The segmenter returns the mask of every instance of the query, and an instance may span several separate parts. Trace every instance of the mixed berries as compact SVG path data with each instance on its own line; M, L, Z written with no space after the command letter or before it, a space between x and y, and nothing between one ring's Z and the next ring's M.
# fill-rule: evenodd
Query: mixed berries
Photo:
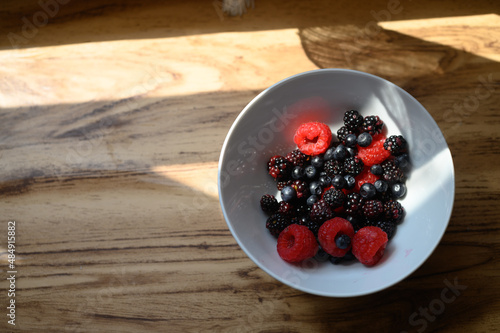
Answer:
M268 173L275 180L280 199L271 194L264 194L260 200L260 207L267 214L266 227L272 235L276 237L278 254L287 262L296 263L321 254L329 256L329 261L335 264L355 259L368 266L374 265L382 258L388 242L394 237L397 227L404 220L405 210L399 200L406 195L406 180L410 167L407 142L402 135L385 136L384 122L377 115L363 116L356 110L345 111L342 125L333 136L329 125L319 122L310 122L300 125L293 138L297 148L284 156L276 155L271 157L267 166Z

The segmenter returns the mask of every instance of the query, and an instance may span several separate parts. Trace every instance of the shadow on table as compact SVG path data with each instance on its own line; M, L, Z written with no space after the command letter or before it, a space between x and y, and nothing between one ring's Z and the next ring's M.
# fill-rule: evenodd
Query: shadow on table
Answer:
M474 6L464 5L457 5L455 1L445 3L429 1L414 3L407 1L393 1L381 0L366 2L353 2L320 0L311 2L297 1L255 1L255 8L251 9L242 17L230 17L222 12L222 0L158 1L160 0L84 1L53 0L42 2L34 0L7 0L2 3L0 14L0 49L23 48L79 43L133 39L149 39L223 32L237 32L297 28L304 28L351 24L361 26L371 21L416 19L498 13L498 8L489 1L477 1Z

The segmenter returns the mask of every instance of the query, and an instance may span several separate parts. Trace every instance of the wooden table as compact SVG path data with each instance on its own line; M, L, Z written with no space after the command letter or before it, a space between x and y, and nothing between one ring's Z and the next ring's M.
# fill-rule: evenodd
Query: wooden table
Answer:
M0 6L0 117L1 307L0 331L47 332L421 332L494 332L500 328L499 234L500 162L500 22L498 1L324 1L258 1L242 18L223 15L220 1L69 1L49 2L5 0ZM438 248L422 267L402 282L377 294L345 299L325 298L299 292L274 280L255 265L236 244L220 212L217 190L217 162L223 141L235 117L254 96L274 82L299 72L324 67L353 68L385 77L404 88L426 107L443 131L453 154L456 174L456 201L449 227ZM8 221L15 221L15 269L9 269L7 246ZM9 300L15 299L15 327L8 323ZM15 297L8 296L9 278L15 270ZM444 293L451 284L459 285L454 294Z

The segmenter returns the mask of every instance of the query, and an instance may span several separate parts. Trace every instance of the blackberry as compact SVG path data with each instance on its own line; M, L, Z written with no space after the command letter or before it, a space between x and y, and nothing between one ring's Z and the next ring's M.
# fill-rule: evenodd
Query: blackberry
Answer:
M363 118L359 113L358 111L354 110L349 110L344 113L343 122L344 120L344 125L348 128L354 131L358 131L357 130L363 123Z
M270 175L278 181L286 180L290 178L293 168L292 163L288 161L284 156L275 155L269 160L268 165L268 171Z
M322 223L334 217L334 213L330 206L325 200L321 199L322 200L319 200L315 203L314 204L311 209L310 216L311 220L318 223Z
M353 130L350 129L346 126L341 126L337 132L337 135L338 141L342 142L344 145L347 135L351 134L355 134Z
M348 157L344 162L344 169L345 173L350 174L354 176L358 175L363 171L364 165L363 161L358 157L354 156L356 157Z
M308 184L304 181L298 180L294 180L290 186L295 189L296 193L296 197L299 199L306 198L309 196L309 188Z
M313 234L317 237L319 229L321 225L321 223L316 222L309 219L305 222L304 226L305 225L311 232L312 230Z
M277 189L280 191L285 187L288 186L290 186L292 182L291 180L286 180L288 181L278 181L276 184Z
M336 189L332 187L325 192L323 196L323 200L327 202L332 208L336 208L342 206L346 199L346 195L340 190Z
M368 219L374 219L381 215L384 211L384 207L382 202L378 200L367 200L362 207L363 215Z
M385 221L383 220L375 223L373 225L380 228L381 229L387 234L388 239L391 239L394 235L397 228L397 224L393 222L389 221Z
M391 200L387 201L384 205L384 214L386 219L390 221L392 221L396 223L401 223L404 217L405 213L404 207L402 206L400 202Z
M385 141L383 145L384 149L390 151L392 155L398 155L403 153L406 152L407 148L407 143L403 136L399 135L390 135Z
M277 200L274 196L269 194L266 194L261 197L260 202L261 209L266 213L268 214L272 214L276 213L279 207L279 204Z
M297 149L288 153L285 157L293 166L298 166L302 167L309 161L310 157L307 155L303 153L298 149Z
M294 205L293 210L295 216L298 217L308 216L310 212L310 207L307 203L307 198L306 200L302 200L298 203Z
M363 123L361 127L363 132L367 132L371 135L373 136L373 135L382 133L382 132L384 125L383 121L377 116L368 116L364 118Z
M351 194L347 194L346 199L344 203L344 208L347 214L349 215L356 216L361 214L361 209L363 205L365 200L364 199L360 194L356 193L349 193Z
M294 209L293 205L288 202L282 201L279 203L278 213L284 216L292 217L294 214Z
M406 177L405 176L403 172L400 168L396 166L395 162L392 160L385 160L381 165L383 170L382 179L386 181L391 184L397 182L404 182Z
M282 231L289 225L291 224L291 219L288 217L278 213L274 214L267 219L266 223L266 227L273 236L278 237L281 232Z
M344 175L344 163L333 159L325 162L324 167L324 172L326 172L326 175L332 179L337 175Z

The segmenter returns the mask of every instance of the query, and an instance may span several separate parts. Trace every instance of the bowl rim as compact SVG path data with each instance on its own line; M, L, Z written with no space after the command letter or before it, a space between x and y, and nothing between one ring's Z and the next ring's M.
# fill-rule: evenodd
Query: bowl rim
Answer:
M324 68L311 70L295 74L280 80L265 89L255 96L240 112L233 122L224 140L218 162L218 172L217 176L219 201L222 212L227 225L233 237L243 251L253 262L257 266L269 275L280 282L294 289L314 295L326 297L345 298L363 296L379 292L399 283L408 277L421 267L429 258L441 242L448 227L452 214L455 200L456 190L455 169L452 155L447 142L441 129L430 113L427 110L419 101L405 90L392 82L376 75L356 70L340 68ZM301 286L292 284L267 268L256 259L238 237L231 223L222 198L223 188L221 180L225 158L225 152L236 127L239 122L253 105L265 95L279 86L287 82L302 77L325 72L340 73L347 73L370 77L385 84L389 84L422 108L425 112L425 116L437 127L444 140L445 150L449 155L451 164L450 175L450 182L453 185L450 193L451 203L446 221L443 225L441 234L437 239L435 244L427 250L418 263L410 270L396 279L380 286L363 292L342 294L336 293L324 293Z

